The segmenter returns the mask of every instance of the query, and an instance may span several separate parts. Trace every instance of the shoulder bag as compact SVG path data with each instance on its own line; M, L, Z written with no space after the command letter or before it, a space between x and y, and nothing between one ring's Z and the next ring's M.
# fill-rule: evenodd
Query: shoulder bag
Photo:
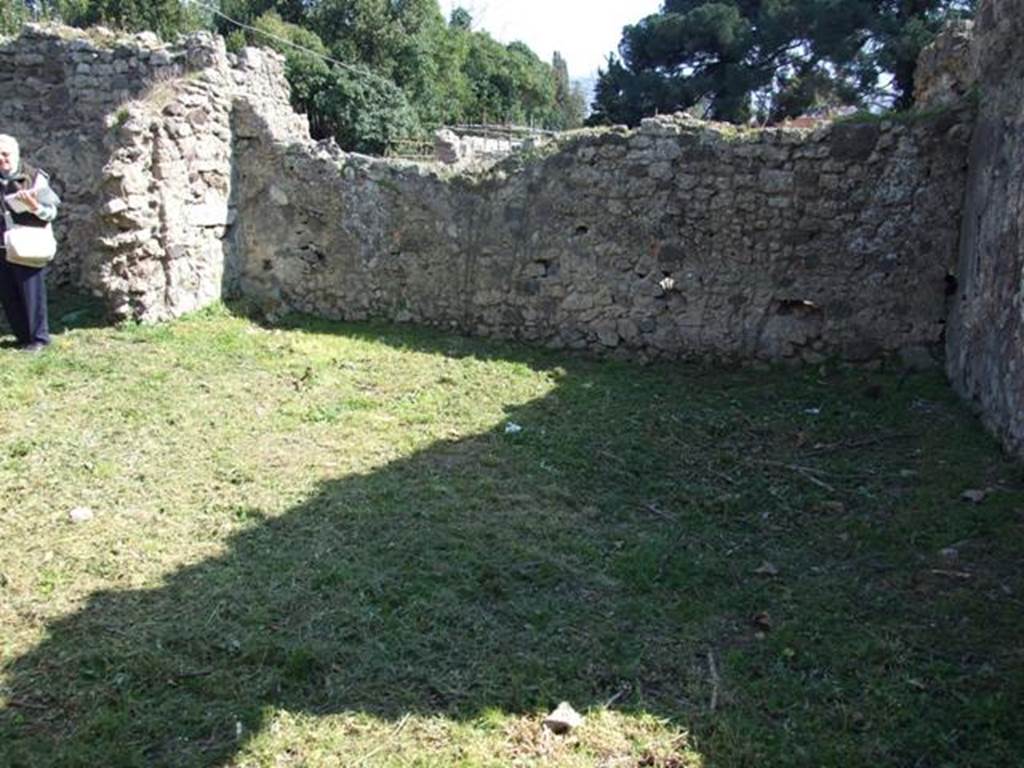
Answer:
M55 257L57 245L50 222L42 226L21 225L14 222L10 212L5 206L4 214L5 220L4 245L6 249L6 260L10 263L28 267L39 268L46 266Z

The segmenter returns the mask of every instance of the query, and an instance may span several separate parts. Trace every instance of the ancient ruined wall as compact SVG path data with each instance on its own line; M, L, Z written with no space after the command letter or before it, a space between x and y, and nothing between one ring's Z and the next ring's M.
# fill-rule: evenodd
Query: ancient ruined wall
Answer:
M305 119L290 110L281 57L252 50L233 58L216 38L200 34L170 46L145 33L126 39L101 30L28 27L19 38L0 40L0 123L22 141L25 158L49 170L65 201L57 229L62 246L52 274L59 281L80 283L105 298L113 316L146 320L173 317L229 294L250 296L272 314L294 309L340 318L384 317L636 358L689 357L818 361L829 355L856 361L894 353L924 363L944 338L949 378L1012 450L1024 451L1024 49L1024 0L981 0L976 24L952 27L921 59L918 99L925 110L910 119L840 123L811 130L744 131L669 117L647 120L639 130L583 131L521 153L490 169L460 172L345 154L332 144L311 142ZM971 105L975 95L981 107L976 129Z
M975 63L980 84L980 112L970 151L970 166L958 271L959 289L950 319L947 341L947 367L952 384L962 396L976 404L985 422L1002 438L1009 449L1024 453L1024 44L1024 0L983 0L976 15Z
M341 318L384 317L637 358L690 357L816 361L830 355L858 361L896 352L922 362L940 341L946 318L946 274L954 265L971 113L954 103L923 118L838 124L813 130L744 131L671 117L648 120L640 129L580 132L514 156L489 170L458 172L344 154L331 144L310 142L305 120L290 111L280 56L251 51L234 60L217 39L199 35L170 48L148 37L98 42L96 34L36 30L4 45L8 82L31 81L6 108L28 151L68 184L61 271L105 297L113 315L148 320L177 316L229 292L251 297L272 313L294 309ZM28 105L36 92L74 116L46 124Z
M919 121L849 123L820 129L747 131L672 118L651 119L638 131L581 132L530 156L516 157L479 176L442 177L432 170L294 146L287 151L259 139L236 146L239 205L238 251L243 292L264 302L328 316L356 319L372 316L449 326L475 333L535 340L554 346L650 357L703 357L820 360L831 354L858 361L899 351L919 359L940 340L944 325L946 273L954 265L969 115L952 110ZM260 116L251 111L238 116L245 136L260 133Z
M120 40L99 30L89 33L63 28L29 27L19 37L0 40L0 129L19 138L24 159L48 171L64 202L57 232L61 247L52 272L60 282L78 281L81 264L97 236L96 204L109 151L106 143L109 117L125 102L141 95L151 82L169 77L181 68L181 55L171 51L152 35L144 34Z
M222 39L199 33L169 45L148 32L128 37L100 29L84 31L65 27L28 25L19 37L0 41L0 114L4 131L18 136L26 159L48 170L64 202L55 228L61 245L50 275L58 282L77 284L105 298L112 316L150 321L174 317L219 299L230 276L230 227L236 215L231 201L232 147L230 116L238 92L289 128L296 137L308 139L305 119L290 112L280 59L251 51L238 58L227 55Z
M232 196L233 142L245 140L232 134L231 114L239 93L259 109L265 120L281 119L293 135L308 138L307 123L289 108L280 60L248 48L240 57L228 59L221 39L200 35L187 38L184 75L159 82L140 99L120 107L107 137L112 153L102 173L98 242L87 255L82 282L106 298L114 316L149 321L175 317L220 299L233 278L230 228L238 216Z
M231 82L221 41L202 36L190 40L181 74L154 82L138 99L123 104L111 118L106 144L112 152L103 168L96 215L99 235L93 247L83 257L83 284L105 297L113 315L151 321L177 316L221 298L226 248L222 241L234 214L229 208L231 139L229 125Z

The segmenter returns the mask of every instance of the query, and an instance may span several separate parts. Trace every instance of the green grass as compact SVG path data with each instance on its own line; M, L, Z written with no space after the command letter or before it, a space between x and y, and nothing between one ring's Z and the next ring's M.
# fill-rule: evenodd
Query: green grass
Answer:
M335 324L298 317L268 329L218 307L164 326L108 328L89 323L90 310L68 299L54 313L66 319L52 349L34 357L0 348L0 766L43 766L1006 766L1016 763L1024 727L1021 594L1024 590L1024 471L1002 455L939 375L846 369L726 370L669 364L644 367L597 361L403 327ZM584 726L565 737L547 733L540 721L562 699L586 715ZM967 488L988 489L980 505L959 500ZM68 521L76 506L95 512L89 523Z

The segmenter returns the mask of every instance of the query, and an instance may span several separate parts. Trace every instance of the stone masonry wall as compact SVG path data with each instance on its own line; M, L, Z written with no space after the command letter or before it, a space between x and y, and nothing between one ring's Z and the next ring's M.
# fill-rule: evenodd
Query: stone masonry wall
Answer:
M818 361L829 355L860 361L895 352L923 362L941 341L946 315L947 274L954 264L972 113L957 102L922 119L842 123L815 129L739 130L672 117L651 119L638 130L583 131L518 154L489 170L461 172L346 154L330 143L312 143L304 119L291 113L280 57L251 50L234 60L214 38L199 36L168 47L149 36L107 41L98 33L34 29L0 45L0 78L30 85L4 103L11 131L25 137L26 153L67 182L62 261L57 270L105 297L114 315L145 320L173 317L229 292L249 296L273 313L295 309L338 318L384 317L635 358L678 357ZM46 120L31 105L39 93L62 112Z
M922 58L918 98L925 111L909 120L849 122L815 128L750 131L670 117L647 120L639 130L584 131L526 150L489 169L459 171L345 154L330 142L311 142L306 119L290 111L281 57L251 49L233 58L219 39L200 34L168 46L149 33L123 38L103 30L27 27L20 37L0 40L0 118L4 131L20 137L25 158L48 170L65 202L57 229L62 244L52 277L85 286L105 298L113 316L143 320L170 318L230 294L250 297L272 315L293 309L346 319L381 317L632 358L687 357L810 361L831 356L857 361L893 354L925 364L944 339L949 378L1011 450L1024 451L1024 137L1024 0L981 0L975 25L953 26ZM977 93L981 111L976 126L971 102Z
M86 33L78 30L28 26L18 38L0 39L0 128L19 139L24 159L50 172L52 184L64 200L57 232L61 246L51 274L60 282L79 282L82 266L99 234L96 207L108 154L108 120L123 104L142 95L154 83L173 77L184 69L185 52L171 50L150 33L121 39L99 29Z
M970 151L970 165L958 270L959 290L951 314L947 339L947 369L953 386L966 399L976 404L986 424L998 434L1009 449L1024 454L1024 45L1024 0L982 0L978 8L975 27L974 60L980 85L980 112Z
M946 278L955 261L970 114L953 110L916 122L867 121L818 129L744 131L677 118L648 119L638 131L577 132L531 156L517 156L481 175L442 176L434 169L386 162L295 144L287 147L260 124L260 115L240 109L235 130L253 139L235 143L240 217L237 238L241 292L266 304L349 320L372 316L453 327L464 331L634 357L698 357L821 360L830 355L861 361L892 352L923 358L943 337Z
M223 294L230 241L227 237L235 212L231 204L232 140L229 117L238 92L288 125L295 136L309 138L305 119L291 112L280 60L251 51L238 59L226 54L222 39L199 33L171 46L148 32L128 37L98 28L86 31L63 27L27 25L19 37L0 40L0 116L4 131L19 138L25 159L47 170L64 201L56 228L60 246L50 277L57 282L78 284L104 297L114 317L153 321L173 317L219 299Z
M276 116L294 136L308 136L307 121L291 111L282 82L281 61L250 48L229 63L221 39L199 34L186 40L185 76L159 82L143 99L127 103L115 117L107 139L112 152L103 172L99 212L100 236L96 245L85 257L87 265L82 283L105 297L114 316L149 321L172 318L220 299L232 282L230 229L238 214L232 196L233 166L231 116L239 92L270 121Z

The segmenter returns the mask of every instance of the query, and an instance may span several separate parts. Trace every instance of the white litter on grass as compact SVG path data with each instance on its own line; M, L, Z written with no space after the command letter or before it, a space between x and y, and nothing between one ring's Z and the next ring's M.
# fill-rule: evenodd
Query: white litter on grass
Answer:
M556 734L563 734L577 727L583 723L584 718L580 713L576 712L568 702L564 701L559 704L557 708L546 717L543 722L544 727Z
M90 521L95 517L94 513L89 507L76 507L67 514L71 523L82 523Z
M522 426L516 423L512 422L507 422L504 429L505 434L517 434L524 430Z
M806 408L803 412L808 415L820 415L821 411L821 407L812 407L810 408Z

